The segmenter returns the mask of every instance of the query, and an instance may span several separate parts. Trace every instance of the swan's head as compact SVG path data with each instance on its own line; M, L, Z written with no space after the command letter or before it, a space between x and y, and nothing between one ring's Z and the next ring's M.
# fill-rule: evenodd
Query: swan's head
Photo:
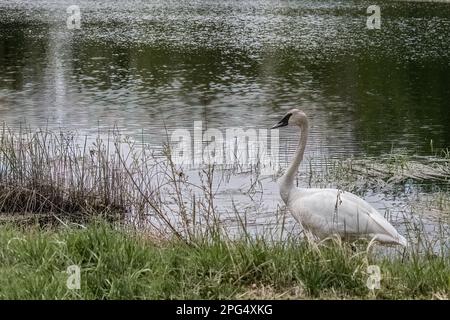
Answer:
M293 109L288 112L285 115L280 121L271 128L272 129L278 128L286 126L297 126L302 127L306 125L307 125L308 120L306 114L302 111L297 109Z

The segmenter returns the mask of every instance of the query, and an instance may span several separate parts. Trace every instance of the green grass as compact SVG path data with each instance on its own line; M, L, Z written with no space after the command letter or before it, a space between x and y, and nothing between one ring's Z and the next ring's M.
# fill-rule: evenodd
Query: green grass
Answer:
M239 241L212 240L208 243L198 241L189 246L178 240L162 241L148 235L103 223L92 223L86 228L57 228L45 229L31 226L21 227L8 223L0 226L0 298L5 299L207 299L250 298L277 299L333 298L358 299L382 298L397 299L448 299L450 291L450 263L448 257L422 254L398 254L383 258L373 256L361 248L354 252L349 246L333 243L317 245L305 242L267 243L261 240ZM74 264L81 266L81 289L72 291L66 287L67 267ZM371 264L377 264L381 270L381 286L379 290L369 290L366 286L368 275L366 267Z

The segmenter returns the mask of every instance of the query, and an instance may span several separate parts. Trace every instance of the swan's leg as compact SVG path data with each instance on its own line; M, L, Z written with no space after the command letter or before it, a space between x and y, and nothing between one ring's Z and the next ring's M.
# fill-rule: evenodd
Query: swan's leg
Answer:
M311 244L317 242L317 237L307 228L298 220L297 221L298 223L302 229L302 231L305 237L307 242Z

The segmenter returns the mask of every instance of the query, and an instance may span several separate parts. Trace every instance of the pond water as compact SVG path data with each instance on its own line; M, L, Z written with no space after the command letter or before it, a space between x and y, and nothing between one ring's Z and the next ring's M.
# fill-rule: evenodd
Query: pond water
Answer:
M376 1L381 9L381 30L369 30L366 26L368 1L220 0L160 1L76 0L81 12L81 29L68 29L66 19L71 15L65 10L75 1L37 1L0 0L0 119L13 129L23 125L76 131L91 136L115 126L123 133L161 147L166 131L181 128L193 129L194 121L202 121L204 128L269 128L290 108L300 108L310 116L311 130L306 159L344 159L350 157L377 156L402 147L412 153L428 154L430 149L450 147L450 4L397 1ZM256 220L266 221L279 202L276 184L271 178L264 183L263 215ZM221 197L224 207L241 194L240 185L247 183L245 177L235 177L223 190ZM290 129L280 132L282 149L288 161L296 145L296 132ZM396 210L397 204L390 197L371 195L367 198L378 208Z

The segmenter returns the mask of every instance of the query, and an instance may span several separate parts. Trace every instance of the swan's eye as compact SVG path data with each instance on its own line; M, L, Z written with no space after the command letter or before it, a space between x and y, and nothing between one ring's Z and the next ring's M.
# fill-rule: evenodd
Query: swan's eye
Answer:
M289 113L285 115L280 121L280 123L283 123L284 125L288 125L289 120L292 115L292 113Z

